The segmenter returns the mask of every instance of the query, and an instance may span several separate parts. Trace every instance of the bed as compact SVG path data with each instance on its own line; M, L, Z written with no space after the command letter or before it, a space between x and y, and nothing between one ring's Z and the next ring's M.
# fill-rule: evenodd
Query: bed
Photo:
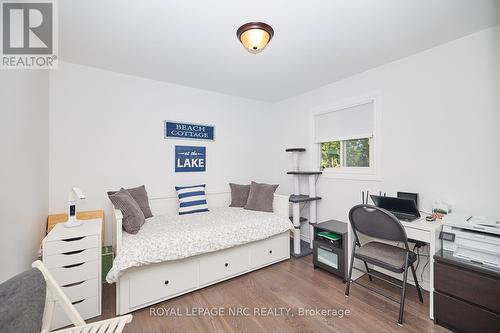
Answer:
M288 196L274 195L273 214L228 207L231 199L230 192L207 193L207 200L211 212L177 216L178 203L177 197L155 198L150 200L150 206L154 216L148 219L137 235L131 235L122 231L122 213L118 210L114 210L113 232L115 255L113 266L107 277L108 282L116 284L116 313L121 315L228 279L290 258L290 231L293 227L289 219L289 209Z

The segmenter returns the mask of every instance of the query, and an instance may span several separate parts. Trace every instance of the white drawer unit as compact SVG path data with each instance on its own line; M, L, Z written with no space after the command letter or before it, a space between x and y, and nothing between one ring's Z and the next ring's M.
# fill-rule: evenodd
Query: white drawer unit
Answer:
M43 261L52 275L79 312L84 320L97 316L101 314L101 229L102 219L84 221L79 227L66 228L62 223L56 225L42 241ZM70 321L56 304L53 323L51 329L55 329L69 325Z
M88 280L95 279L98 277L99 269L97 260L92 260L94 261L84 262L67 266L50 268L49 270L53 276L60 286L64 286Z
M96 260L98 253L98 247L93 247L95 248L91 248L80 250L67 252L56 254L50 255L46 255L44 265L49 268L56 267L60 267L72 265L90 261Z
M61 287L66 296L70 299L71 302L75 302L91 297L97 297L99 291L97 278L84 281L66 285Z
M44 249L46 255L61 254L66 254L82 250L91 248L95 248L99 238L94 235L88 235L90 236L70 237L64 238L59 240L51 241L46 242Z
M96 297L92 297L81 300L72 302L76 309L83 318L91 318L100 315L100 298ZM70 324L64 313L60 307L57 305L55 306L52 327L57 328L66 326Z

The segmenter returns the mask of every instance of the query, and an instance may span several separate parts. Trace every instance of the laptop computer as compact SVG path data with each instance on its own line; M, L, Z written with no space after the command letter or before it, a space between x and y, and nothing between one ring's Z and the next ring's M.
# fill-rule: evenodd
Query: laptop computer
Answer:
M374 195L370 195L371 198L375 206L376 206L389 211L395 215L399 220L407 221L408 222L416 220L420 218L420 214L417 208L415 201L411 199L390 197Z

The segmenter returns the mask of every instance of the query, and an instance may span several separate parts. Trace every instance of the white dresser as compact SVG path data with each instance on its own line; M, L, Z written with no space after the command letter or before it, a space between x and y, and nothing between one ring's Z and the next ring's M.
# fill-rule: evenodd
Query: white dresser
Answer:
M42 246L43 252L43 262L80 314L84 320L101 314L101 223L101 219L85 221L80 227L67 228L61 223L57 224L43 240ZM71 324L60 308L56 306L51 329L59 328Z

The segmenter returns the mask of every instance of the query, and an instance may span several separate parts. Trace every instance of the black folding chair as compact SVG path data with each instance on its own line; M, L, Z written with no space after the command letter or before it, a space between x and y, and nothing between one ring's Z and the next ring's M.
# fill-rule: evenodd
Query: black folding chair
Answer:
M399 317L398 324L403 325L403 316L406 291L407 274L408 266L411 269L420 301L423 303L423 299L421 291L413 264L417 259L417 255L409 249L407 236L404 228L400 221L391 213L378 207L366 204L362 204L353 207L349 213L349 219L354 235L348 279L345 294L349 296L352 281L368 289L392 300L400 304ZM362 284L352 279L352 272L353 268L368 275L371 281L373 277L377 278L402 289L400 300L394 298L384 294L368 285ZM385 278L380 274L376 274L368 269L368 264L380 267L396 273L404 273L401 285ZM399 242L404 244L404 248L376 241L370 241L362 246L357 233L383 240ZM365 271L354 266L354 257L364 262L367 271Z

